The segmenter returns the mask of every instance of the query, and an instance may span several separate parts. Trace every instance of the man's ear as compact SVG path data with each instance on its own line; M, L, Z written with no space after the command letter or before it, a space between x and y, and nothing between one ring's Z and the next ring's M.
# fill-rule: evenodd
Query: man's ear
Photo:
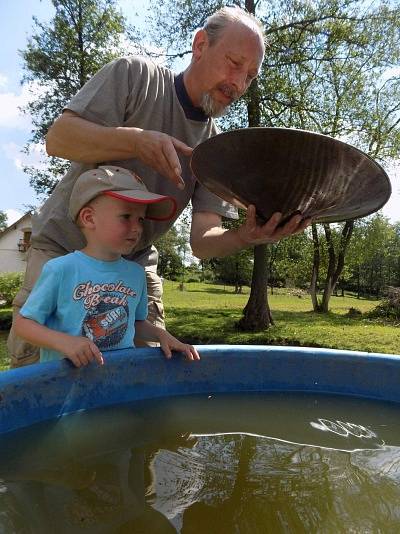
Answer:
M209 44L209 41L208 36L205 30L201 29L196 32L196 33L193 40L192 47L192 51L193 57L196 61L200 59L205 48L207 48Z
M94 211L93 207L89 206L86 206L81 209L78 217L78 221L77 221L79 226L85 228L92 229L95 227L94 216Z

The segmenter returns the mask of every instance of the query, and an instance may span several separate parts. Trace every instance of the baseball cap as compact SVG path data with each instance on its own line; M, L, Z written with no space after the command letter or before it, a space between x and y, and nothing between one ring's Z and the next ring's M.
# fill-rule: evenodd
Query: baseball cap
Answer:
M76 181L71 193L69 205L69 214L74 221L82 208L93 199L101 194L105 194L121 200L147 205L146 213L145 217L149 219L163 221L171 219L175 215L177 207L175 199L169 196L165 196L149 192L139 176L127 169L116 166L100 166L97 168L89 170L81 174Z

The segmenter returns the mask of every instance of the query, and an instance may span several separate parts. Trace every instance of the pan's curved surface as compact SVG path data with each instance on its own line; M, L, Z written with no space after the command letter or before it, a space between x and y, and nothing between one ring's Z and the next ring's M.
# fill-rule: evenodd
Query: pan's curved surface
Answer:
M280 128L246 128L220 134L203 142L195 148L191 161L191 167L194 175L204 186L228 202L245 208L250 204L256 205L257 215L267 221L274 212L282 212L283 220L300 211L304 218L312 217L315 222L337 222L366 216L380 209L389 199L391 192L390 180L383 168L363 152L348 144L324 135L303 130Z

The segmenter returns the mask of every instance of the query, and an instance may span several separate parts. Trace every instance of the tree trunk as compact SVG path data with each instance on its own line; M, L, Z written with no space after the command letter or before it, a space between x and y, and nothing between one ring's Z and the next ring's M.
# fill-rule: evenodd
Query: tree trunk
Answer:
M313 248L313 264L311 280L310 285L310 293L314 312L320 311L317 293L318 291L318 281L320 262L320 245L317 230L316 224L313 223L312 226Z
M252 331L264 330L274 323L270 311L267 297L268 293L268 271L267 256L268 252L267 245L260 245L255 247L254 252L254 263L250 295L249 299L243 311L243 316L237 325L241 330Z
M243 330L256 331L268 328L273 322L268 301L268 282L267 245L259 245L254 248L254 262L251 285L251 289L249 299L243 311L243 318L238 322L238 327ZM260 101L260 94L256 78L252 83L248 91L248 100L247 107L249 127L259 127L261 124ZM253 0L245 0L245 9L249 12L255 15L256 2Z
M350 241L354 226L354 219L346 222L343 228L337 258L336 257L333 240L329 224L324 224L325 235L327 241L329 260L327 274L324 291L321 304L321 311L326 314L329 310L329 302L344 267L345 254Z

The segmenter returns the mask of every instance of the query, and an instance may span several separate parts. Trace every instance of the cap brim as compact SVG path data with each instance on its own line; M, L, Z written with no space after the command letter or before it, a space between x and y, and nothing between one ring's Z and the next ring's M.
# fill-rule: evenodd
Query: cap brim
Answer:
M146 191L138 190L124 190L122 191L105 191L104 194L123 200L130 202L147 205L146 216L147 219L162 221L169 220L175 215L177 208L176 200L173 197L160 195Z

